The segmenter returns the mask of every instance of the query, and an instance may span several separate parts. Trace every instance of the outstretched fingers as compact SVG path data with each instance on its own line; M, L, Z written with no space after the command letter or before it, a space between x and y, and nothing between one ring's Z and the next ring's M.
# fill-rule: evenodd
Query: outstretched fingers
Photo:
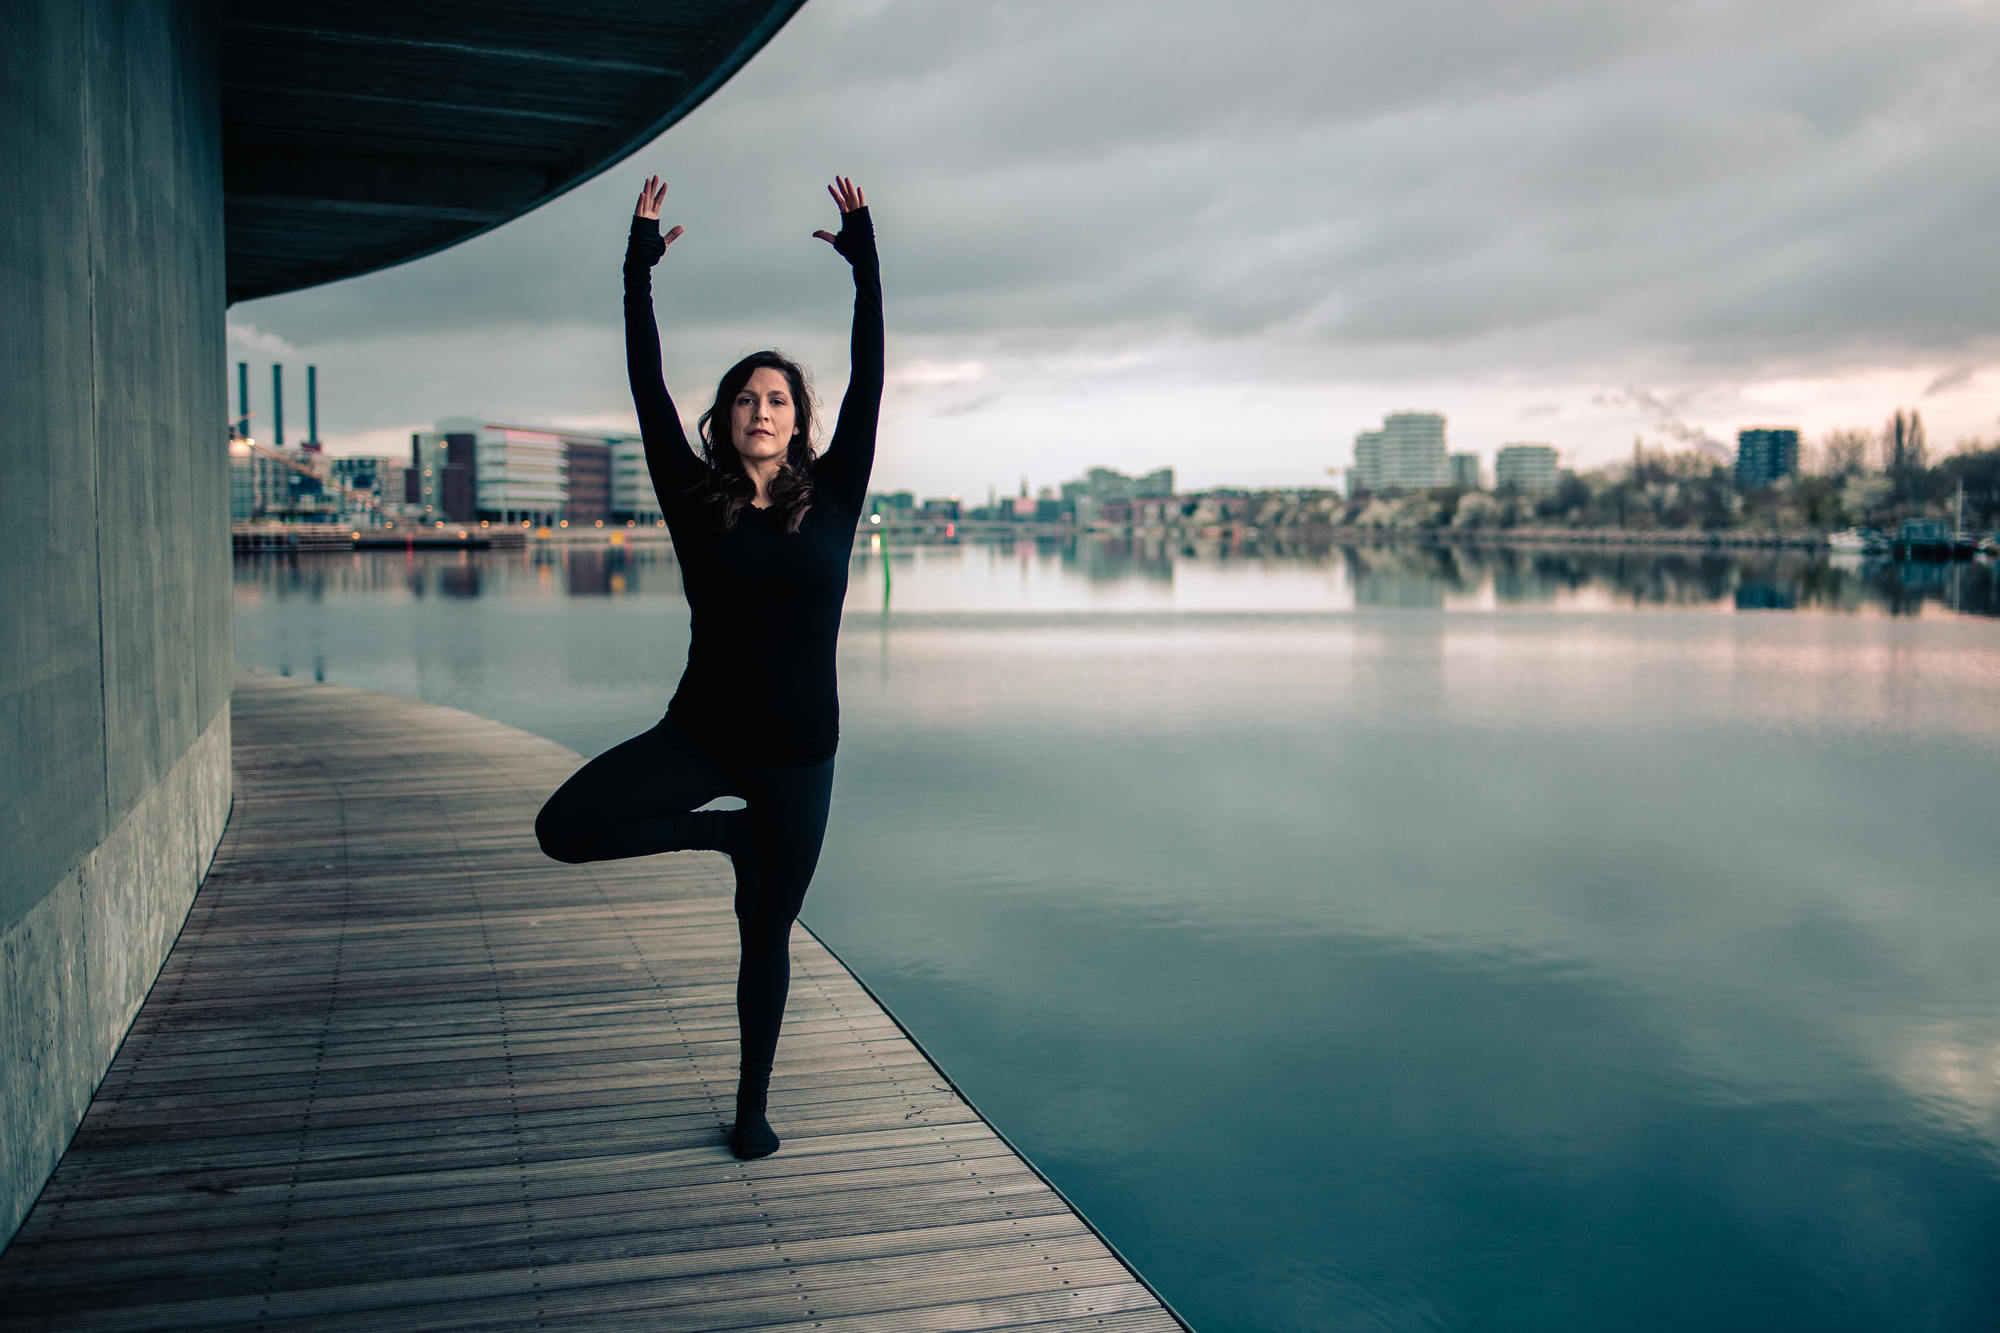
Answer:
M827 187L829 195L844 215L866 206L865 194L850 178L836 176L834 183ZM837 239L835 234L824 230L815 230L814 237L834 244Z
M866 205L865 197L859 186L849 178L837 176L833 184L827 186L830 196L843 213L851 212Z
M655 175L648 178L643 186L635 211L635 216L658 219L661 204L667 191L667 185Z

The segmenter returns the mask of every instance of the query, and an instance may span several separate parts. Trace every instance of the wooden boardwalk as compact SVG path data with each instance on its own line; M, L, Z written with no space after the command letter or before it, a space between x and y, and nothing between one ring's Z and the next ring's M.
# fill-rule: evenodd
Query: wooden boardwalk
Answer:
M225 836L183 931L67 1153L0 1263L0 1329L285 1328L327 1329L642 1328L652 1330L1172 1330L1182 1327L1060 1197L985 1124L836 959L802 925L794 933L793 981L770 1103L784 1146L774 1157L739 1163L722 1139L734 1106L736 943L725 860L699 853L569 868L543 858L530 831L538 805L579 761L561 746L457 711L339 687L244 675L234 693L235 803Z

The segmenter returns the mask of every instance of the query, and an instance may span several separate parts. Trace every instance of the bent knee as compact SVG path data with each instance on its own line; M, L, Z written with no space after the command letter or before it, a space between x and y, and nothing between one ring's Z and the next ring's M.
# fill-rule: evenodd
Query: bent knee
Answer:
M565 829L561 821L551 817L550 807L545 805L536 820L535 831L540 848L544 854L558 861L570 864L580 864L590 859L578 840Z

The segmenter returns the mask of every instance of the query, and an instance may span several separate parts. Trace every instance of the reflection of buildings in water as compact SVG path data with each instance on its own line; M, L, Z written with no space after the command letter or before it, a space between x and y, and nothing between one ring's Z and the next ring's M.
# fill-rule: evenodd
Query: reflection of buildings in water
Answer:
M444 567L439 572L439 588L448 597L467 599L477 598L481 595L484 573L483 564L467 559L460 563Z
M1903 561L1884 561L1874 573L1873 587L1893 615L1919 615L1924 602L1934 600L1946 606L1964 606L1967 587L1976 587L1977 581L1964 578L1957 562ZM1984 614L1992 614L1990 599ZM1978 609L1976 596L1973 607L1965 609Z
M1392 546L1370 547L1348 546L1343 548L1348 580L1357 606L1427 609L1442 609L1446 598L1447 584L1427 574L1422 562L1409 561L1406 550Z
M1169 585L1173 584L1175 551L1164 538L1119 536L1080 536L1073 541L1068 553L1069 561L1092 583L1109 583L1134 577Z
M1749 579L1738 583L1734 591L1734 604L1737 610L1796 610L1798 605L1797 588L1762 579Z
M239 557L234 564L234 585L279 597L321 597L400 591L412 597L519 595L523 586L537 588L545 595L595 595L638 591L640 570L678 571L670 548L667 544L567 546L537 543L515 551L387 549L334 554ZM572 555L597 572L586 574L580 587L570 589ZM661 578L656 585L663 591L672 591L673 579Z
M324 600L332 581L331 572L323 562L308 558L302 561L295 556L288 558L282 581L285 594L317 602Z
M1439 545L1429 548L1429 571L1440 583L1448 593L1461 595L1474 591L1477 586L1477 578L1464 562L1461 550L1455 546Z
M1801 600L1800 571L1795 567L1798 562L1773 558L1741 561L1736 570L1736 579L1732 592L1733 605L1739 610L1797 610Z
M625 547L621 546L571 548L564 553L564 576L566 590L570 596L606 596L638 591L638 586L629 569Z
M1703 603L1720 601L1727 595L1734 573L1735 559L1718 551L1691 556L1676 555L1662 565L1678 590L1673 600L1679 603Z
M1953 562L1944 588L1940 594L1945 603L1959 612L1989 616L2000 615L2000 565L1990 560L1975 563Z
M1531 552L1512 546L1467 546L1459 547L1459 559L1463 577L1472 589L1490 585L1496 604L1509 605L1544 603L1556 599L1557 586L1537 576Z
M1545 604L1594 587L1611 590L1618 600L1636 605L1707 605L1731 599L1737 582L1734 561L1727 556L1649 551L1623 547L1599 549L1499 548L1491 552L1491 573L1496 601L1505 604Z
M1082 534L1075 538L996 543L992 559L1018 558L1024 580L1031 564L1052 560L1098 584L1138 578L1171 586L1178 560L1213 564L1253 561L1342 567L1359 606L1439 607L1457 591L1476 592L1489 581L1499 604L1544 604L1590 588L1632 605L1809 609L1917 614L1929 603L1966 614L2000 616L2000 570L1991 562L1835 562L1810 552L1747 551L1417 543L1338 545L1266 539L1238 542L1196 537L1176 541ZM648 569L656 595L674 596L680 575L669 545L534 545L517 551L373 551L240 556L233 565L238 596L307 600L401 589L411 597L600 596L637 593ZM918 560L918 552L885 546L880 552L857 551L857 576L875 560Z

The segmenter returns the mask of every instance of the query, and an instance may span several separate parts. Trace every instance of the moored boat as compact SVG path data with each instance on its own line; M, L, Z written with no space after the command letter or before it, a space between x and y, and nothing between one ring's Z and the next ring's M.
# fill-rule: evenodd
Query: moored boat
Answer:
M1839 554L1857 554L1882 552L1888 550L1890 544L1885 536L1877 530L1851 527L1828 535L1826 540L1830 551Z

